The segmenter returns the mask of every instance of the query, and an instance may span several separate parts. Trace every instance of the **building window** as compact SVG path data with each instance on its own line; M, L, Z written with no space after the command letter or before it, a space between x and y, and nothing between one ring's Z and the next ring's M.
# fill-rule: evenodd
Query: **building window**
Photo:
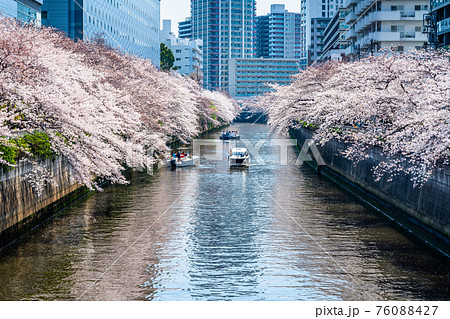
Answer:
M400 32L404 31L404 26L402 25L392 25L391 28L391 32Z
M404 10L404 5L400 5L396 6L391 6L391 11L397 11Z
M17 3L17 18L22 21L27 22L32 22L36 20L37 18L37 11L30 8L18 2Z
M428 5L415 5L415 11L428 11Z
M41 19L48 19L48 12L46 11L42 11L41 14Z

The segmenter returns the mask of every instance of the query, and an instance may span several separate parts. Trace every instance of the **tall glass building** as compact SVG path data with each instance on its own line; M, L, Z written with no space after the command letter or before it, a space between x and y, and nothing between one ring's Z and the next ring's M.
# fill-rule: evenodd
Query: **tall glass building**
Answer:
M41 7L44 0L0 0L0 14L10 17L29 23L34 23L39 26L41 23Z
M256 33L255 24L256 0L191 0L192 35L194 39L203 39L204 60L203 64L204 70L204 86L208 89L221 90L228 91L229 81L229 58L253 58L256 52L255 47L255 41Z
M101 37L106 43L127 53L151 60L158 67L160 63L160 46L159 39L160 17L160 0L45 0L42 9L42 24L60 29L73 39L89 41Z

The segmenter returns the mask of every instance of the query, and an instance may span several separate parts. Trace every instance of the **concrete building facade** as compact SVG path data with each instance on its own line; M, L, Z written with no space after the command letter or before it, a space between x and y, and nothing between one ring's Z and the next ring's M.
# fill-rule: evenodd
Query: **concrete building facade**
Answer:
M334 15L338 8L343 6L343 0L300 0L301 24L301 39L300 43L301 63L302 69L309 65L322 55L323 49L324 32L326 25Z
M427 36L423 33L423 18L429 9L429 4L428 0L391 0L387 1L375 0L345 0L345 7L349 10L344 23L349 24L349 29L345 34L345 39L350 41L351 45L346 50L346 55L358 57L373 53L383 48L391 48L400 52L422 48L424 44L427 40Z
M159 67L160 55L159 31L160 27L160 0L111 0L107 1L97 0L45 0L42 8L43 24L57 28L66 33L71 39L78 40L90 41L99 37L105 40L107 44L128 53L150 60Z
M192 34L193 39L203 39L203 49L204 87L208 89L228 91L229 73L229 58L252 58L256 55L255 48L255 38L256 34L255 25L256 0L191 0Z
M344 8L339 8L331 19L324 31L323 49L323 53L319 58L319 60L342 60L345 55L345 50L349 45L349 41L345 39L344 34L350 28L345 22L345 18L348 13L348 9Z
M289 85L292 81L292 75L299 72L300 65L298 59L276 59L254 58L231 58L229 64L230 68L229 79L229 94L238 99L250 98L273 90L268 84Z
M318 61L322 56L324 52L325 38L325 30L329 24L332 18L320 18L312 18L310 28L311 32L310 33L310 41L308 53L307 57L308 61L307 65L311 65L311 63Z
M432 20L435 25L435 29L433 31L430 35L431 37L428 42L432 43L436 48L450 48L450 0L431 0L431 13Z
M166 45L173 52L175 59L174 65L178 73L188 76L193 73L203 73L203 62L202 39L193 40L188 38L181 39L176 37L171 30L171 20L163 20L163 28L160 33L161 35L160 41Z

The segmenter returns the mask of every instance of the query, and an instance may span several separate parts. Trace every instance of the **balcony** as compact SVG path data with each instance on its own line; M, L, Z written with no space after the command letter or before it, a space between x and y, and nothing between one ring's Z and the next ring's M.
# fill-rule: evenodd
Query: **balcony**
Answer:
M356 5L358 2L358 0L344 0L343 7L346 8L347 8L352 5Z
M371 23L371 22L368 14L367 16L365 16L362 20L361 18L362 23L362 27L364 28L370 25Z
M437 8L445 5L449 3L450 3L450 0L432 0L432 8L433 10Z
M404 39L402 40L408 39L412 39L416 38L416 32L411 31L409 32L400 32L400 39Z
M380 42L403 42L407 41L418 42L423 42L427 41L427 36L421 32L409 31L403 31L399 32L375 32L369 33L369 35L363 38L367 38L365 42L370 41L370 39Z
M398 11L377 11L373 12L370 12L369 14L369 18L371 22L380 21L396 21L400 20L400 12Z
M369 13L369 17L371 22L380 21L422 21L423 15L427 13L427 11L377 11Z
M400 18L403 20L407 20L409 18L415 18L416 16L416 12L414 11L400 11ZM422 19L422 16L421 17Z
M356 30L352 28L348 30L344 35L345 39L348 40L354 38L356 39L357 35L356 31L354 31Z
M357 18L357 16L355 12L350 11L345 18L345 22L348 24L355 21Z
M450 18L449 18L442 20L438 22L437 23L437 31L438 35L439 35L450 32Z
M375 0L362 0L356 5L355 10L356 14L359 15L365 11Z

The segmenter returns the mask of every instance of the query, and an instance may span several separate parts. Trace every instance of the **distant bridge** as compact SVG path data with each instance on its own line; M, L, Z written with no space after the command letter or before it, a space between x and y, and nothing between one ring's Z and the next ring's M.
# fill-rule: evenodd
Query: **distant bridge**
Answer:
M249 111L251 110L243 110L236 118L234 121L236 123L258 123L263 124L267 123L267 118L268 120L267 114L266 114L261 110L253 111L255 110Z

